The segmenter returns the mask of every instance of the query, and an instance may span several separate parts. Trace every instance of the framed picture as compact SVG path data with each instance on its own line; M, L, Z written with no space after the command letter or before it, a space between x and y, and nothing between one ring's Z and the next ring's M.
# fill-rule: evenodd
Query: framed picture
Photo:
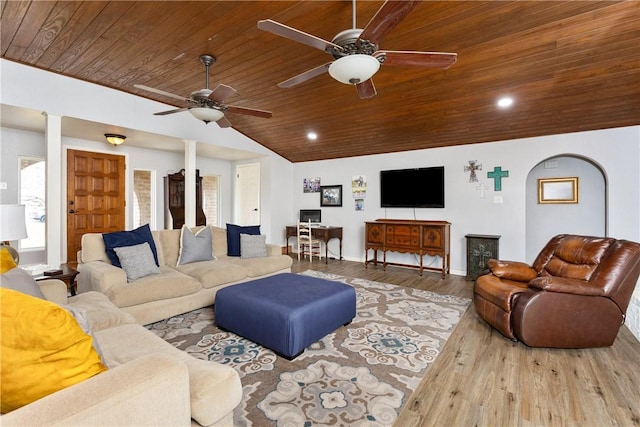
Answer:
M538 203L541 204L578 203L578 177L568 177L566 178L544 178L538 179Z
M335 206L342 207L342 185L333 185L331 186L320 186L320 206L327 207Z

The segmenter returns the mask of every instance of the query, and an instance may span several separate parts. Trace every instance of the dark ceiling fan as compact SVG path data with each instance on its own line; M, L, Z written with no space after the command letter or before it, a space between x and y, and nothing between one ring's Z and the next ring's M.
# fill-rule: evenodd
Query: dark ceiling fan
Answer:
M207 124L213 121L217 123L221 128L231 127L231 123L225 116L226 112L234 113L266 118L272 117L272 113L268 111L247 108L224 104L223 101L236 93L236 90L230 86L222 84L217 85L214 90L209 90L209 67L215 63L215 57L205 54L200 56L200 60L205 67L206 72L205 83L205 88L192 92L188 98L143 85L135 84L134 87L161 95L188 102L190 105L185 107L156 113L153 115L166 115L184 111L188 111L196 118L203 121Z
M376 90L371 78L378 70L381 64L393 66L399 65L446 69L457 61L457 53L406 51L391 51L378 49L379 44L384 36L401 22L416 5L420 1L386 1L363 29L356 28L355 0L353 0L353 28L340 32L330 42L269 19L258 21L258 28L289 39L324 51L334 57L335 61L327 63L311 69L278 84L282 88L292 87L328 71L333 78L343 83L355 85L360 99L370 98L376 95Z

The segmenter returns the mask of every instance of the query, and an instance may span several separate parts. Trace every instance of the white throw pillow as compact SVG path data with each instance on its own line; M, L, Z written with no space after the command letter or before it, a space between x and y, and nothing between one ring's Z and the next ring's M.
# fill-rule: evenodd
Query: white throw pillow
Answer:
M265 257L267 256L266 235L254 235L244 234L240 233L240 238L241 258L250 258Z
M128 282L132 282L138 279L152 274L156 274L160 272L155 260L149 244L146 242L141 244L130 246L116 247L114 250L118 257L122 268L126 273Z
M190 231L188 227L183 226L181 231L180 246L180 252L177 262L177 266L200 261L207 261L216 259L213 255L212 236L211 227L205 227L198 231L195 235Z

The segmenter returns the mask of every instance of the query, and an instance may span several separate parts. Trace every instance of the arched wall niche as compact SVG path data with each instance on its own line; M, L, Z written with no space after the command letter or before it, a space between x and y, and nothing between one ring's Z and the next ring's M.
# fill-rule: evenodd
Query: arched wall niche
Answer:
M545 159L532 168L527 177L526 186L526 256L527 262L531 263L550 238L558 234L573 234L597 236L606 236L608 231L607 220L607 182L606 171L594 160L586 157L568 153L554 156ZM538 180L546 178L564 178L566 177L578 177L578 203L540 204L538 200Z

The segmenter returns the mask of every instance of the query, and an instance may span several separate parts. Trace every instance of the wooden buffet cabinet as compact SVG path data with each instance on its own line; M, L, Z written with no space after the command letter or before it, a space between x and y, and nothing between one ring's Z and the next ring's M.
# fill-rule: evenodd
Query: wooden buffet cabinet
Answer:
M425 270L441 271L443 279L450 271L450 223L445 221L400 220L392 219L380 219L370 222L365 222L365 268L371 262L378 265L378 251L382 251L383 257L383 270L388 265L396 265L408 267L419 268L420 274ZM417 254L419 258L419 265L392 263L386 261L386 251ZM425 254L442 257L442 268L423 267L423 258ZM369 250L373 250L373 258L369 259Z

